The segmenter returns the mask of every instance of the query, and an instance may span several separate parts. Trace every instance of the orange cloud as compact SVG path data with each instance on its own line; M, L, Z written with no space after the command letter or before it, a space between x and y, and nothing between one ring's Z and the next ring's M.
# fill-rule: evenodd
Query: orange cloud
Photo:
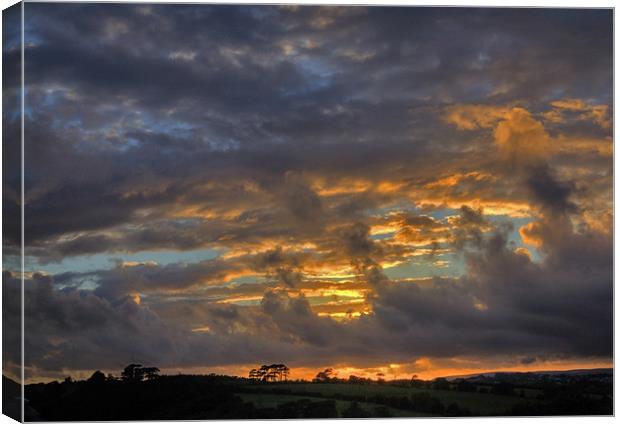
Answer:
M516 218L528 217L532 215L531 207L529 202L525 201L501 199L485 199L477 197L463 197L459 198L441 198L429 197L418 199L418 203L421 207L438 208L445 208L458 209L464 205L474 209L483 209L486 215L504 215Z
M611 137L601 138L595 138L575 137L564 135L559 135L554 141L554 150L558 152L575 154L580 153L584 154L591 153L595 153L601 156L610 157L613 155L613 141Z
M494 127L493 136L495 143L506 159L517 165L539 160L545 157L549 153L551 139L541 122L536 120L529 111L521 107L505 107L482 105L456 105L447 108L443 117L445 121L454 125L460 130L474 130Z
M485 128L493 128L493 140L503 154L515 164L524 164L543 159L554 153L578 153L595 152L603 156L613 155L613 143L610 137L600 139L577 137L561 134L555 137L551 137L540 120L535 119L531 112L522 107L501 107L481 105L455 105L447 108L443 117L445 121L454 125L460 130L471 130ZM604 129L610 129L609 107L605 105L594 105L578 98L551 102L552 109L540 114L544 121L551 123L566 123L568 118L567 113L577 113L576 119L593 121ZM438 181L432 184L452 185L458 183L458 173L444 181ZM437 188L433 185L427 188Z
M513 161L517 163L523 163L543 158L548 154L550 149L551 139L541 122L534 119L528 110L521 108L513 108L497 126L494 131L494 141L502 152Z
M430 189L434 189L446 187L453 187L458 185L461 183L471 181L475 182L486 181L492 181L496 179L494 176L489 173L483 172L474 171L467 173L456 173L432 182L425 185L425 188Z
M577 120L590 120L605 129L611 128L611 120L609 117L609 106L601 104L596 105L580 99L565 99L551 102L551 105L555 108L550 115L552 121L557 122L564 122L564 111L578 112Z
M526 256L531 260L532 259L532 255L529 249L525 247L519 247L515 249L515 253Z
M443 117L445 121L454 125L461 130L472 130L484 128L491 128L500 120L505 118L509 112L510 108L482 105L455 105L447 108Z
M519 233L523 242L533 246L539 249L543 244L543 240L540 234L540 223L536 222L531 222L519 228Z

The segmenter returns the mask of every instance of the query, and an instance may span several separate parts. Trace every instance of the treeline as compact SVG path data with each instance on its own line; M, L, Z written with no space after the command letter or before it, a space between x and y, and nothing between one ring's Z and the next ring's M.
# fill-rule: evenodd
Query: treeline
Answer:
M288 386L253 384L246 378L217 375L191 375L161 376L157 367L145 367L140 364L130 364L117 376L95 372L88 380L76 381L68 378L61 382L30 384L25 387L28 404L38 421L177 420L268 418L334 418L389 417L394 409L416 413L411 415L456 416L480 415L480 411L470 410L470 406L442 401L443 394L432 390L452 390L489 393L489 402L493 402L492 394L520 396L521 400L500 415L611 415L613 411L612 384L595 381L548 383L524 396L523 389L504 381L498 381L486 386L481 386L465 380L448 382L444 379L425 381L415 379L385 382L351 376L347 380L335 378L330 372L323 372L314 381L342 384L342 390L328 395L318 391L314 393L311 383L298 383L306 386L298 391L296 383ZM348 384L385 384L406 386L430 390L413 390L409 395L387 395L382 393L354 394L346 389ZM297 395L311 398L282 403L270 408L258 408L243 398L248 393L269 393L279 395ZM271 372L274 377L262 381L285 381L289 369L281 364L264 365L265 376ZM339 400L349 402L349 407L339 411L336 407Z
M26 397L33 408L37 411L44 421L67 421L148 420L211 419L231 419L254 418L258 412L251 403L244 402L235 392L234 378L219 376L197 376L179 375L177 376L161 376L155 379L133 380L92 378L84 381L70 381L34 384L26 386Z
M26 395L30 404L44 421L71 421L217 419L284 418L391 417L390 408L394 408L433 415L463 416L470 415L470 411L455 404L445 405L437 398L427 393L416 393L408 397L400 397L379 395L371 396L359 396L338 393L327 397L319 393L303 393L312 398L280 403L277 407L259 408L249 402L245 402L239 394L252 392L251 386L244 385L245 379L234 377L213 375L203 376L194 375L160 376L142 370L142 366L133 364L125 368L120 377L106 376L96 371L89 379L81 381L66 379L62 382L40 383L26 386ZM336 400L351 401L350 407L339 412L336 407ZM291 390L275 387L269 393L280 394L291 394Z
M214 375L193 375L161 376L158 367L146 367L140 364L128 364L118 376L95 371L87 380L75 381L70 377L61 382L30 384L25 387L25 396L28 400L28 404L42 421L70 421L147 420L252 418L256 411L252 404L244 403L241 398L234 393L237 381L248 381L237 377Z
M324 398L318 394L313 394L314 399L305 399L281 403L275 407L258 408L249 402L245 402L238 393L244 391L239 384L243 380L224 376L162 376L154 380L130 381L119 379L94 379L34 384L26 386L26 396L43 421L178 420L241 419L371 417L391 417L388 406L404 407L403 400L380 397L370 398L380 406L368 408L361 407L354 397L338 396ZM427 399L423 396L415 399L415 404L425 411L430 410L434 415L444 410L437 408L437 399ZM353 400L348 409L339 412L336 406L336 399Z

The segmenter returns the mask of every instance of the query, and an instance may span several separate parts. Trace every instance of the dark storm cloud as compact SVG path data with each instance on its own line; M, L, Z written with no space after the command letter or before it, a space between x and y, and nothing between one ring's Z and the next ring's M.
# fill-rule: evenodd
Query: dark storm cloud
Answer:
M293 288L301 282L303 275L300 271L302 267L303 257L307 255L285 254L280 247L273 250L258 254L252 261L252 268L260 272L266 272L269 277L274 277L285 285Z
M10 244L20 245L20 235L21 231L19 225L21 214L21 202L20 198L21 188L21 90L21 51L20 47L21 37L20 25L21 21L20 7L12 7L3 11L3 51L2 110L2 154L2 188L3 192L2 213L4 218L2 227L3 247Z
M103 6L65 5L61 13L52 5L31 5L31 37L36 41L28 50L30 95L38 113L46 113L45 100L52 103L56 118L62 110L61 120L77 120L86 128L119 138L122 147L132 135L139 145L152 145L154 132L166 133L164 129L140 136L140 128L131 128L132 119L148 119L161 125L187 124L191 141L174 146L198 151L206 145L221 149L283 141L300 145L348 140L386 143L410 139L416 120L429 118L429 110L415 109L431 96L445 102L482 100L488 96L484 88L475 93L460 93L459 84L469 87L496 87L502 80L516 81L529 88L533 79L548 78L540 84L556 85L554 67L562 67L563 76L578 66L578 76L603 75L611 69L607 64L583 59L583 55L602 57L609 36L595 37L606 16L604 11L579 12L561 11L525 11L434 9L303 8L294 13L274 7L239 8L223 6L205 7L154 5L147 11L136 5ZM112 135L105 127L124 116L124 134ZM190 60L169 58L184 51L197 54ZM530 97L510 87L509 96ZM552 47L555 53L552 68L546 51ZM65 88L52 93L44 89L55 85ZM573 39L567 39L577 25L580 29ZM494 30L497 36L489 41L486 32ZM564 91L579 85L566 81ZM76 103L93 105L88 108L75 108ZM548 31L566 26L572 31ZM223 28L235 28L234 35ZM288 56L286 46L294 50ZM142 149L134 149L137 157Z
M555 213L565 213L575 208L575 205L571 202L569 198L575 188L571 182L561 182L556 180L551 173L548 165L533 167L529 172L526 184L531 191L536 202L540 203L544 209L548 209Z
M151 264L140 264L128 266L120 265L110 271L100 271L98 275L99 279L99 287L95 290L96 294L107 298L116 299L129 293L138 291L171 291L180 290L197 285L201 283L206 285L225 282L229 273L233 273L240 266L234 263L213 260L189 264L171 264L163 266L158 266Z

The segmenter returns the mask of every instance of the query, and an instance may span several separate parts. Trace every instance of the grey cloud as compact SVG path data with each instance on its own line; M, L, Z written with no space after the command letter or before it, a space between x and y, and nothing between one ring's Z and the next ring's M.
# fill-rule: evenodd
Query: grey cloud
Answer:
M561 182L556 180L551 173L548 165L540 165L529 170L526 184L532 194L534 199L544 208L556 213L564 213L573 211L576 207L570 200L570 196L574 190L574 184L571 182Z

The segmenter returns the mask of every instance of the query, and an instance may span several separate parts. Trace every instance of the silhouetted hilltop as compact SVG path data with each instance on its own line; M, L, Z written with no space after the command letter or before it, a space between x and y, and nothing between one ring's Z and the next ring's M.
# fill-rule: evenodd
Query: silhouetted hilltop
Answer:
M456 379L461 378L465 379L479 377L492 377L511 376L534 375L543 376L547 375L560 376L577 376L604 375L613 376L613 368L596 368L592 369L584 369L562 370L536 371L524 371L520 372L506 371L494 371L479 373L445 376L444 378L450 381Z

